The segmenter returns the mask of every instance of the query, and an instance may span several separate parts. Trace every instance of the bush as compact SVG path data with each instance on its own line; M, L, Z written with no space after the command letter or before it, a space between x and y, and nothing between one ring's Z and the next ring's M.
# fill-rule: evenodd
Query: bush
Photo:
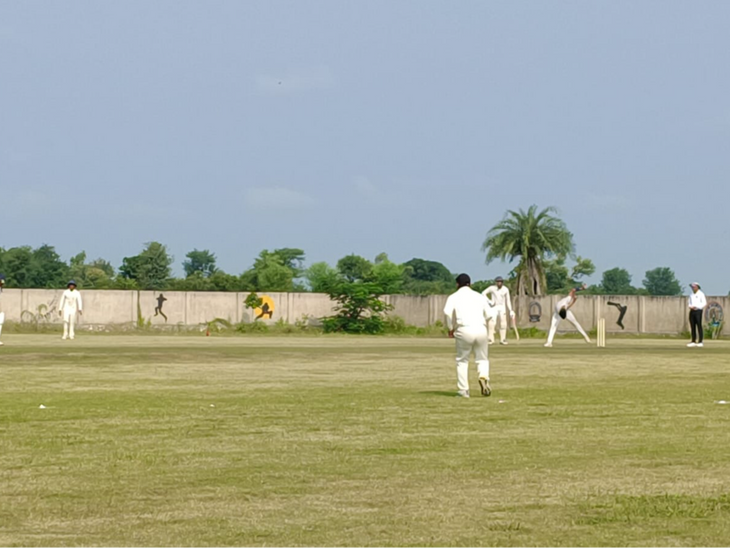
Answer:
M335 307L336 315L323 319L324 332L342 332L354 334L377 334L383 332L385 324L382 314L392 309L392 306L381 301L380 297L383 293L382 288L377 284L369 282L343 282L328 293L331 299L337 303Z

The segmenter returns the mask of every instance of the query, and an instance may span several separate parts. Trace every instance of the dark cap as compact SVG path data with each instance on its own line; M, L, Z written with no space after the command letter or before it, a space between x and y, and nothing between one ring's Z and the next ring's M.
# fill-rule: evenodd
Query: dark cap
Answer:
M462 273L457 276L456 280L457 284L459 287L463 287L469 285L470 285L471 281L469 275Z
M68 287L72 286L70 285L77 286L76 282L74 280L70 280L67 285L67 287Z
M504 282L503 278L500 276L499 276L495 278L495 282Z

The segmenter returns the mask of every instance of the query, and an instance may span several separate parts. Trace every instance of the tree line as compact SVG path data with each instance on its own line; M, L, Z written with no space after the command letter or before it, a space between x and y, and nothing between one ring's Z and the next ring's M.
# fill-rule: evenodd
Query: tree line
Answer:
M305 268L305 251L296 247L261 251L250 268L239 274L229 274L218 268L216 255L208 249L188 251L182 264L184 277L172 276L173 258L164 244L150 241L137 255L124 258L118 269L102 258L89 261L84 251L64 262L52 246L45 244L33 249L29 245L0 250L0 272L5 274L9 288L59 288L73 278L82 289L128 289L182 291L314 292L336 294L343 284L368 284L374 294L410 294L414 295L447 294L454 291L456 274L438 261L415 258L401 264L392 262L386 253L381 253L372 260L353 254L343 257L334 265L318 261ZM589 259L576 255L573 236L554 208L548 207L540 211L533 205L526 211L507 211L504 217L488 231L482 247L487 264L496 260L515 265L504 277L513 294L535 296L546 294L564 294L595 273L595 264ZM640 287L635 287L627 269L617 267L603 272L601 282L588 287L587 293L617 295L682 295L682 287L670 267L658 267L647 271ZM479 292L491 284L492 280L478 280L471 285Z

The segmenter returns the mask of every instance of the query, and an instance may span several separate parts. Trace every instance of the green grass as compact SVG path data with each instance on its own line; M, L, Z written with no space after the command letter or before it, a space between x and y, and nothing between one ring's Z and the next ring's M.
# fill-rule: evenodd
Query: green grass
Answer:
M712 341L703 349L688 349L678 340L610 340L603 350L572 339L558 339L553 349L544 349L538 339L491 349L493 397L454 398L453 342L443 339L379 337L262 337L84 336L65 344L55 335L10 335L0 351L0 545L50 546L167 545L193 546L258 545L400 546L417 545L609 545L722 546L730 544L730 406L714 403L730 399L729 343ZM472 365L472 394L479 393Z

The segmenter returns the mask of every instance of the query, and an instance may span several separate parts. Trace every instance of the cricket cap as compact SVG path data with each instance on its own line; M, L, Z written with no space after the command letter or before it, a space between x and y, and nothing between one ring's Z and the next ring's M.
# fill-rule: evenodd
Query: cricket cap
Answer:
M689 284L691 287L696 286L699 288L701 288L700 284L697 282L693 282Z
M70 280L67 285L67 287L68 287L72 286L70 285L77 286L76 282L74 280Z
M504 281L503 277L499 276L495 278L495 282L504 282Z

